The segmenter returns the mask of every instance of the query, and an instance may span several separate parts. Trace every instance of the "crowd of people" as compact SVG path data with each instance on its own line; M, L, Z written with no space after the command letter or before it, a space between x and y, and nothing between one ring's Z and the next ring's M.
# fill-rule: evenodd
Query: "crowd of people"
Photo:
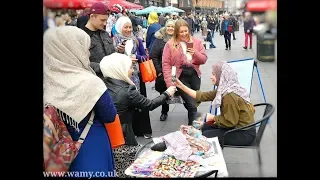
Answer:
M253 122L255 110L250 102L248 91L240 86L236 74L226 62L219 62L212 67L212 83L218 86L217 90L206 92L200 92L201 76L200 66L206 63L208 59L202 39L194 38L193 33L200 30L205 33L205 39L212 39L215 31L219 31L225 37L226 49L231 49L231 43L230 39L233 32L228 29L229 25L236 23L227 15L221 16L195 17L190 13L185 17L179 17L177 13L158 16L157 12L151 12L147 18L138 18L125 10L117 12L111 12L103 3L94 3L90 9L85 9L81 15L75 19L67 13L56 17L54 23L52 15L45 14L43 59L44 63L44 103L49 103L56 107L73 140L77 141L93 114L93 123L77 156L70 166L68 171L75 171L108 172L116 170L118 177L126 177L124 170L134 161L134 157L140 146L135 137L153 138L149 112L162 105L160 121L165 121L168 116L169 106L167 102L173 95L180 95L188 112L188 125L192 125L193 121L197 118L197 106L204 101L212 101L214 107L221 107L221 115L215 116L209 113L206 120L212 124L206 124L203 128L203 134L207 137L220 137L227 130L244 126ZM155 88L159 93L158 97L151 99L147 98L147 90L139 69L139 63L148 58L152 59L156 72ZM117 114L119 115L125 144L112 150L110 139L104 124L113 123ZM255 136L255 131L239 133L232 133L224 139L226 144L247 145L253 143ZM246 37L250 37L250 49L252 46L252 23L246 26L246 19L244 25ZM172 67L176 68L176 81L172 81Z

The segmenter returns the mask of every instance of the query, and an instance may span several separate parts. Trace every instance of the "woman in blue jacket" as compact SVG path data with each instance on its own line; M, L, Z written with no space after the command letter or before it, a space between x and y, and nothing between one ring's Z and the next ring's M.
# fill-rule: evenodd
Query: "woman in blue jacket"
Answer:
M107 88L103 81L99 78L91 68L89 59L90 37L85 31L73 26L63 26L65 27L50 28L44 33L43 54L43 58L44 64L43 68L44 76L44 103L48 103L56 107L60 117L66 125L69 132L73 140L77 142L93 111L95 113L93 122L81 147L78 154L69 167L69 171L80 172L87 172L88 178L92 172L95 175L115 176L115 170L112 149L107 131L104 124L113 122L117 112L111 98L108 93Z
M150 52L151 52L152 47L155 40L156 39L154 35L161 27L162 26L158 23L159 21L159 20L158 16L156 12L151 12L148 17L148 24L149 24L146 37L146 47L149 53Z

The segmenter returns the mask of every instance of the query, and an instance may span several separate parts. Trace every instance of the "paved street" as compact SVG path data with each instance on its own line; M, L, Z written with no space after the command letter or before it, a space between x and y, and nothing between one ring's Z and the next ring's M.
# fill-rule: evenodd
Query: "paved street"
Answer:
M240 27L240 31L236 32L236 36L237 40L232 40L232 51L226 50L225 51L224 38L217 33L215 33L214 42L217 48L207 50L208 59L206 64L201 66L202 75L201 84L201 91L207 91L212 90L213 85L211 83L210 77L212 64L220 60L228 61L233 60L255 57L256 53L256 37L253 38L253 49L243 50L244 38L243 27ZM257 154L255 150L247 149L237 149L225 148L223 151L229 174L230 177L258 177L259 175L258 171L259 169L257 162ZM261 153L263 177L277 177L277 113L276 110L265 130L261 144ZM170 110L167 121L161 122L159 119L161 112L161 106L150 113L151 122L153 130L153 137L161 136L179 129L180 125L187 124L187 112L183 105L179 104L174 105L170 105ZM276 62L264 62L258 61L258 67L266 96L267 102L272 103L276 108L277 104L277 66ZM256 72L254 72L251 93L251 100L254 104L264 102ZM147 86L148 98L151 99L156 97L160 94L152 89L155 83L148 83ZM208 112L210 104L210 102L200 104L198 108L198 112ZM256 119L260 119L263 112L258 108L256 114ZM143 144L150 141L139 137L138 139L139 143ZM200 31L194 35L199 38L201 37Z

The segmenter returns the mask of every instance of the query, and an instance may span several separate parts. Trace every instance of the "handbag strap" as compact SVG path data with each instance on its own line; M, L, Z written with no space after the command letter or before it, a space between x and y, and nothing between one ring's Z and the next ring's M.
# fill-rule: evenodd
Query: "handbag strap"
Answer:
M81 145L84 141L90 129L92 124L93 124L93 120L95 115L94 111L92 111L90 118L83 131L82 132L78 141L78 143L81 143Z

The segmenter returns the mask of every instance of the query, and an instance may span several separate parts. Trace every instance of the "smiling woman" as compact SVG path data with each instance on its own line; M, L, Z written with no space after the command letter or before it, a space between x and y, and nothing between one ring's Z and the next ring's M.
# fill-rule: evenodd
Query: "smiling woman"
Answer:
M162 55L164 47L168 40L171 39L174 33L175 27L175 22L170 19L166 21L165 27L162 28L155 33L155 38L156 38L155 42L156 46L153 46L150 53L150 57L153 61L156 70L157 78L155 84L155 89L161 94L167 89L166 85L164 81L162 70ZM161 116L160 117L160 121L164 121L166 120L168 116L169 106L166 102L162 106Z
M171 75L172 67L176 67L176 77L189 87L194 90L199 90L201 81L200 78L201 74L200 69L200 65L205 64L207 60L207 56L203 45L200 39L196 38L191 35L188 23L184 19L180 19L175 22L175 26L174 33L172 39L167 42L165 46L163 51L162 60L163 76L167 87L168 87L174 84L171 79ZM188 118L189 120L188 125L192 125L192 121L196 118L197 113L197 109L195 105L195 101L189 95L178 89L178 93L184 101L184 105L188 112Z

